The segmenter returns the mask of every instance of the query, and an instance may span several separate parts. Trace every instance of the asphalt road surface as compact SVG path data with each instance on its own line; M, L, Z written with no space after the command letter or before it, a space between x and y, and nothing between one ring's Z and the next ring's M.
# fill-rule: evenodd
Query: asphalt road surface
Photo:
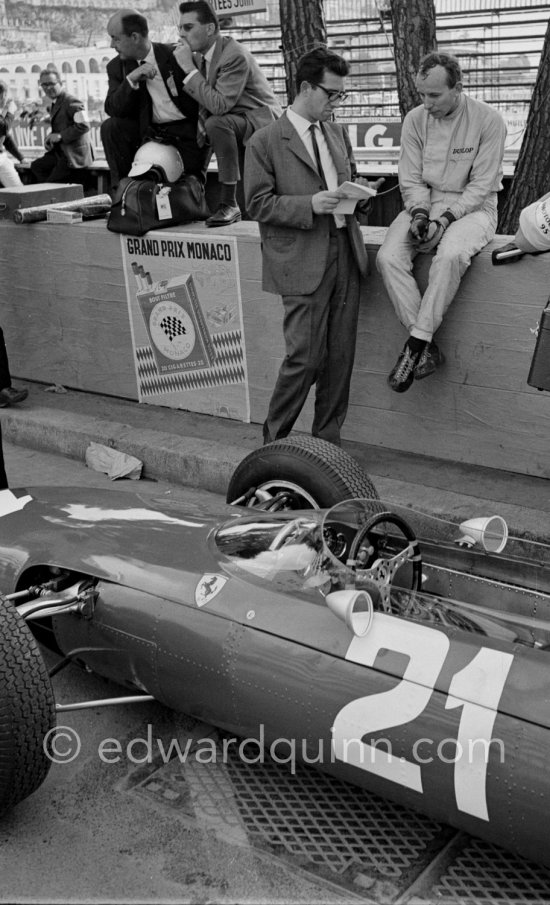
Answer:
M222 760L220 738L215 728L175 713L153 702L64 712L59 714L56 759L42 788L0 820L0 902L315 903L372 902L376 903L435 902L448 904L550 903L550 874L505 853L303 767L293 775L281 764L245 764L235 756ZM208 493L152 481L111 481L104 475L87 469L84 464L60 456L5 445L6 466L10 487L55 484L135 490L155 496L184 496L193 515L215 511L223 498ZM125 691L72 665L53 678L57 702L64 703L116 696Z

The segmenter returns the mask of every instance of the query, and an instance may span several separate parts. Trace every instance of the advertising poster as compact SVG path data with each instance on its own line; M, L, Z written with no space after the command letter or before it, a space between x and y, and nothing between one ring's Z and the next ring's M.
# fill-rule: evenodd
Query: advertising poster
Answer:
M249 422L250 412L239 275L237 240L232 238L160 230L142 237L120 236L139 397L140 402L174 407Z

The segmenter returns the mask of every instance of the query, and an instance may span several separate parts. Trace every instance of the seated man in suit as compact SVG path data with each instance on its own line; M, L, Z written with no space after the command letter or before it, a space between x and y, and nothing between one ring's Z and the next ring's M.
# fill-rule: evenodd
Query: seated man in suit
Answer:
M241 219L241 213L236 200L236 186L241 177L239 162L240 150L254 131L278 118L282 111L268 82L254 56L242 45L229 36L220 34L218 19L206 0L181 3L179 28L181 43L173 53L184 74L183 90L200 104L198 135L199 143L210 147L216 158L221 189L220 206L206 222L206 226L224 226Z
M34 182L70 183L83 181L77 172L92 164L94 158L90 137L90 128L85 106L82 101L66 92L58 72L52 69L45 69L40 74L39 83L42 90L51 102L50 111L50 130L45 139L46 154L32 161L30 169Z
M113 15L107 24L112 46L119 55L107 63L108 87L105 110L109 117L101 126L101 136L111 174L112 190L116 188L120 179L128 175L137 149L144 141L155 139L174 146L181 155L186 173L192 173L205 181L207 149L198 147L197 140L198 103L182 89L184 76L173 56L174 45L151 42L148 36L148 24L144 16L132 9L122 9Z

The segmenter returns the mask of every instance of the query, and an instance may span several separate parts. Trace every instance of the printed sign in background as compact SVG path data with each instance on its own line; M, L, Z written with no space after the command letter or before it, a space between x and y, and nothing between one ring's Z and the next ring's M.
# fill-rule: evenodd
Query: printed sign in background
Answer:
M360 122L345 122L353 148L376 148L382 153L393 149L398 150L401 142L401 131L402 123L400 117L377 117L369 118L365 117ZM506 149L520 149L526 124L526 114L509 111L501 111L507 127Z
M222 18L226 16L233 17L237 15L247 14L260 12L264 12L267 8L267 4L266 0L210 0L211 5L218 17Z
M121 241L139 401L250 422L250 409L242 316L237 243L235 238L206 238L202 235L171 232L163 230L141 237L121 236Z

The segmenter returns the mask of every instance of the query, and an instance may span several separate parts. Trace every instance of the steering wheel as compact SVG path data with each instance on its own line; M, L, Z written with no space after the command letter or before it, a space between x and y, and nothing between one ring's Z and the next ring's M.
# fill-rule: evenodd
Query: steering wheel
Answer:
M385 612L391 613L390 591L394 574L406 562L412 562L412 578L411 589L420 591L422 581L422 563L419 545L413 530L405 520L394 513L387 511L375 515L358 530L351 545L347 565L355 571L360 571L361 579L367 578L373 581L380 594L382 605ZM373 528L382 523L392 524L402 533L408 543L402 551L387 559L383 559L379 554L379 538L373 532Z
M315 527L315 523L301 517L289 520L280 530L270 545L269 550L275 551L281 548L287 541L290 537L300 535L306 528Z

